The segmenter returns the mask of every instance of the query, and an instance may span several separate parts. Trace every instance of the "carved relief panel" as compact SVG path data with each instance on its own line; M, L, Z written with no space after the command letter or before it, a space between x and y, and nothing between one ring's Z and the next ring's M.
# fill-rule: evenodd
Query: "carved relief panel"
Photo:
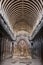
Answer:
M23 39L19 40L19 41L14 47L14 54L12 55L19 57L26 57L24 58L29 57L31 58L31 50L29 44L24 40Z

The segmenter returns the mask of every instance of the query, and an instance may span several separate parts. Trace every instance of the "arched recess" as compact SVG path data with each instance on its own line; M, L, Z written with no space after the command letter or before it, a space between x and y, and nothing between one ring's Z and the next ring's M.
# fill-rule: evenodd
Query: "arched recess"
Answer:
M14 53L13 57L15 57L15 56L19 58L27 58L31 59L32 58L31 55L31 45L29 41L28 43L25 39L21 38L23 39L19 39L17 42L17 43L14 48Z

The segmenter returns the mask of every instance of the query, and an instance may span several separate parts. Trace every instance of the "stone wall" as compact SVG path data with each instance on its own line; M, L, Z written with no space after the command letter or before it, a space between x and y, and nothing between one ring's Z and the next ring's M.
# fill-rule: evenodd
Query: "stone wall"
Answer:
M1 26L0 24L0 61L4 59L9 57L10 55L11 57L11 50L12 52L11 46L12 42L10 38L8 36L6 32Z
M32 41L33 41L33 52L34 50L33 55L34 55L38 57L41 57L43 60L43 26L37 34Z

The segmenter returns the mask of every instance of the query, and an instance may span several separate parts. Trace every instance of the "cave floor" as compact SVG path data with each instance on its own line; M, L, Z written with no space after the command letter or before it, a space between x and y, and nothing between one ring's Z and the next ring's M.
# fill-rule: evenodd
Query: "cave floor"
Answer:
M21 59L23 60L19 59L20 60L17 59L15 60L11 58L7 58L9 59L5 59L1 64L2 65L42 65L40 59L30 59L32 60L26 59Z

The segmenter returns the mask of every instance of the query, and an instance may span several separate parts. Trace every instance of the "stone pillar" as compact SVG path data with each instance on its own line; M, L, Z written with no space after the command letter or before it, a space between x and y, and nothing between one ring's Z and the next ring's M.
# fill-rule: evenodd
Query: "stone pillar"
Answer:
M1 48L0 50L0 62L1 60ZM0 49L1 47L1 41L0 43Z
M12 42L12 57L14 53L14 42Z

